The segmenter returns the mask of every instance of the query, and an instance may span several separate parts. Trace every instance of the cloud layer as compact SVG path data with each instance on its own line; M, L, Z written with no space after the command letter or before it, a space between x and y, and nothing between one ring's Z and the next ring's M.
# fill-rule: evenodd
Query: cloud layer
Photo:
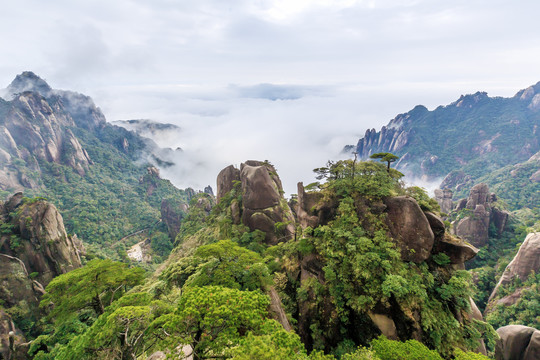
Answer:
M309 181L310 171L336 155L343 145L354 142L370 127L378 128L395 116L421 103L430 108L453 101L461 95L482 90L494 95L508 96L540 80L540 36L536 24L540 3L532 0L515 3L499 0L458 0L450 2L441 0L247 0L149 1L135 0L52 1L23 0L3 3L0 26L3 39L0 84L8 85L15 75L29 69L43 77L55 88L71 89L92 96L109 120L145 118L179 125L183 131L179 137L159 139L162 145L184 148L183 165L172 175L177 185L200 187L212 182L221 167L251 158L268 159L277 165L288 192L294 192L296 180Z

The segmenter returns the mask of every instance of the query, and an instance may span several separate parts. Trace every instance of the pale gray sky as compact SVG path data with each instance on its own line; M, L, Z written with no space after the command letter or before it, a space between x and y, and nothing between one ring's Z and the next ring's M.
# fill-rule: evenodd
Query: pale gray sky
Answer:
M295 192L296 181L311 181L311 169L334 157L345 144L356 142L368 127L380 128L396 115L408 111L419 103L431 108L452 102L462 94L485 90L492 96L508 96L540 80L540 32L536 23L540 5L539 1L463 0L383 0L379 1L345 0L152 0L76 0L17 0L3 3L0 15L1 48L0 53L0 87L6 85L20 72L30 70L45 78L52 87L78 91L92 96L109 120L144 118L174 123L182 127L184 135L176 139L157 139L164 145L184 148L185 154L174 172L165 173L180 187L214 185L216 173L223 167L249 159L268 159L276 165L288 192Z

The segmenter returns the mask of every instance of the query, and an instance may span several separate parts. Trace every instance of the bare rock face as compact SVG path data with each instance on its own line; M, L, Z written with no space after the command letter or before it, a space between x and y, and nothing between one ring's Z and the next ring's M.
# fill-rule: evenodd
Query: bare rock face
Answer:
M170 238L173 242L175 240L180 228L182 220L187 213L188 209L188 205L182 202L175 201L174 199L163 199L161 205L161 219L167 226Z
M295 220L291 211L287 203L282 196L283 191L281 182L273 166L261 162L253 161L248 161L241 165L240 177L242 185L242 198L243 205L242 218L242 222L252 230L259 230L265 232L265 240L267 244L274 245L280 242L292 239L295 233Z
M244 207L251 210L261 210L279 205L281 198L281 194L279 193L279 189L270 176L268 168L264 166L253 166L242 164L240 176L242 182L243 198Z
M231 165L221 171L217 179L218 202L226 194L233 189L237 181L241 182L242 204L237 203L235 199L229 206L233 220L236 225L241 218L241 223L249 227L251 231L258 230L265 232L265 242L273 246L279 242L293 239L295 232L295 220L292 212L283 196L283 190L281 182L274 167L267 162L251 160L241 164L241 170L236 169Z
M0 308L0 359L20 360L27 359L26 353L28 350L28 343L26 343L23 335L19 329L14 324L10 316Z
M538 360L540 357L540 331L530 327L519 325L507 325L496 330L500 338L496 343L495 352L495 360Z
M472 214L463 218L453 224L452 230L454 234L465 239L473 245L477 247L481 247L487 244L489 237L489 230L490 224L494 225L499 235L502 233L507 223L509 214L508 212L499 210L493 207L493 202L497 201L495 194L490 193L487 185L483 183L475 185L471 190L469 196L466 200L461 200L456 207L456 210L470 209Z
M240 181L240 170L236 169L233 165L230 165L219 172L217 179L217 202L226 194L232 190L234 186L234 181Z
M434 244L434 235L428 220L415 200L409 197L403 196L399 196L386 199L385 201L387 216L387 224L393 238L401 249L401 256L404 261L422 262L429 258Z
M80 254L83 250L81 242L74 236L69 236L65 230L62 217L54 205L42 200L24 202L21 192L9 199L3 207L1 216L2 222L8 224L12 229L13 236L4 233L0 239L0 253L20 260L24 265L28 274L36 273L35 280L45 286L56 276L81 266Z
M319 225L326 225L336 214L336 210L339 204L338 199L337 198L331 199L323 199L323 194L319 192L306 192L302 182L297 184L298 192L298 196L296 208L296 213L298 221L301 227L305 228L308 226L314 228Z
M495 288L490 296L489 302L491 302L497 298L500 287L512 282L516 277L523 281L525 281L531 273L537 274L540 270L540 232L528 234L513 260L509 263ZM503 300L506 305L511 305L516 303L519 299L519 293L514 296L507 297ZM492 304L488 304L488 309L489 309Z
M440 205L441 211L448 214L449 213L453 210L453 200L452 202L453 192L449 189L446 188L442 190L441 189L437 189L434 191L435 199L438 203Z

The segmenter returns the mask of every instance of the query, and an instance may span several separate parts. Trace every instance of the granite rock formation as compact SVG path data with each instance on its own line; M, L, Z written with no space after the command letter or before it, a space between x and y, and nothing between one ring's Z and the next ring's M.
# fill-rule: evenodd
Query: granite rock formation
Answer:
M499 294L501 287L509 284L518 278L523 282L532 274L537 274L540 270L540 232L528 234L512 261L508 264L499 281L491 294L488 302L487 313L491 307L497 304L502 304L509 306L514 304L519 301L521 289L517 289L514 293L505 296L501 299Z
M453 202L452 200L453 194L451 190L447 188L443 188L445 189L435 189L434 194L434 196L436 200L440 206L442 212L449 214L453 209Z
M416 201L412 198L404 196L387 198L385 202L387 217L387 224L390 230L391 235L401 249L401 256L404 261L411 261L419 263L426 260L430 257L434 242L434 235L427 218Z
M484 182L476 185L471 189L469 197L465 200L459 201L456 207L457 212L466 208L471 213L453 223L452 230L454 234L465 239L473 245L479 247L487 245L489 234L490 225L494 226L499 236L504 229L508 220L509 213L506 211L502 211L494 207L493 204L497 199L495 194L489 192L489 188Z
M231 165L221 171L217 178L217 198L218 202L228 193L236 188L242 195L241 205L234 198L229 206L231 211L234 223L241 223L249 227L251 231L259 230L265 233L265 243L272 245L294 238L295 230L295 220L292 212L284 198L282 185L275 169L270 163L251 160L241 164L240 171Z
M495 360L536 360L540 359L540 331L531 327L519 325L507 325L496 330L500 338L496 343L495 352Z

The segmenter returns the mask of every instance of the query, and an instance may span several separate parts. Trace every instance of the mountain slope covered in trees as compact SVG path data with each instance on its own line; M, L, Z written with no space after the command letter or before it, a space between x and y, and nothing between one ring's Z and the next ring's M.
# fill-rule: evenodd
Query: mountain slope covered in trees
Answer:
M102 113L88 96L68 91L54 90L43 80L31 72L23 72L6 88L11 97L7 100L0 100L0 194L6 196L16 191L24 191L27 196L43 196L54 202L64 217L68 232L75 233L89 245L90 250L118 259L126 256L126 246L132 245L133 238L123 242L118 241L137 230L147 229L158 255L166 255L172 246L167 237L167 226L159 221L162 199L173 198L187 203L189 196L183 191L175 188L169 181L161 179L156 171L147 170L153 165L147 160L158 161L159 150L153 142L123 128L108 124Z

